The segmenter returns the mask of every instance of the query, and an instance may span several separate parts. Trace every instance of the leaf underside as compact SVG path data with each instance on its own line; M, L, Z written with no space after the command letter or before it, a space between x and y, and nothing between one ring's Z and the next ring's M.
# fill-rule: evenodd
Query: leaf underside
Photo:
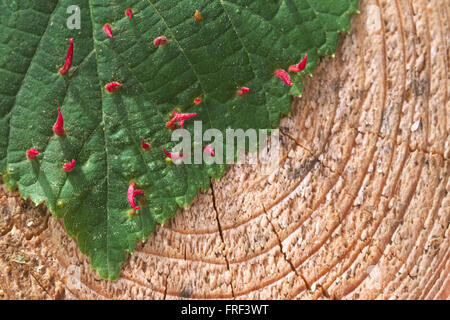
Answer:
M195 119L203 121L203 129L216 128L223 132L228 128L277 128L281 114L289 114L291 107L290 95L301 95L302 76L312 73L321 56L332 55L336 50L339 32L350 32L350 14L357 12L358 0L77 0L3 0L0 5L0 172L9 188L18 188L23 198L31 198L35 204L45 203L55 217L64 219L65 228L71 237L76 237L81 251L89 256L93 267L103 279L117 279L128 252L132 252L138 240L145 240L155 229L156 223L164 223L174 215L179 207L187 207L200 189L209 189L210 178L220 178L226 169L225 165L175 165L166 162L161 146L171 147L171 131L166 128L169 114L176 106L183 111L200 113ZM292 75L294 86L290 87L272 75L276 69L285 69L301 60L307 51L308 67L302 74ZM142 208L134 217L129 215L130 207L126 194L131 181L146 193L139 203ZM75 48L73 65L68 75L62 76L58 72L64 63L69 38L74 38ZM80 7L81 29L71 30L67 27L68 9L75 2ZM64 114L66 137L56 137L51 128L56 120L58 105ZM125 85L112 95L105 91L104 86L115 80ZM35 148L42 154L35 160L26 160L26 149ZM152 40L164 34L169 41L165 47L155 47ZM76 158L76 168L69 174L62 170L62 165ZM111 24L114 40L107 37L102 28L105 23ZM252 88L252 92L240 98L236 93L240 87ZM199 10L204 18L200 23L193 18L194 10ZM151 145L151 151L144 151L141 146L143 139ZM127 8L133 9L133 18L129 19L125 14ZM200 106L193 106L195 97L204 100ZM186 121L186 129L192 131L192 122Z

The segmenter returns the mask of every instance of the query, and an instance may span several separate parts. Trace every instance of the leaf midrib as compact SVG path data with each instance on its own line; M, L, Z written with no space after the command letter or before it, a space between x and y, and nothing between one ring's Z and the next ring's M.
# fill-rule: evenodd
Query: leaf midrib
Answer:
M108 207L109 199L109 183L110 179L109 174L110 170L108 158L108 146L106 136L106 126L104 106L104 96L103 87L100 81L99 63L98 54L95 42L96 42L95 33L94 26L95 28L95 22L93 16L93 9L92 5L91 0L87 0L89 5L91 22L92 34L93 48L96 58L96 64L97 78L101 95L101 102L102 120L99 124L103 126L103 137L105 149L106 178L106 195L105 199L106 221L106 233L105 237L106 241L106 253L107 277L109 277L110 271L109 246L109 205Z

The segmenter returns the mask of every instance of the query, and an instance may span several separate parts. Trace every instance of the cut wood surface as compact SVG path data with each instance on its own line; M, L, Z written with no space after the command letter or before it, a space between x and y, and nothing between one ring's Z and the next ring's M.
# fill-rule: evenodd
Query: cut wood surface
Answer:
M450 117L449 88L450 2L446 0L361 0L361 14L354 16L351 34L343 36L335 57L324 59L312 78L306 80L303 98L294 100L291 115L282 120L281 128L282 157L278 169L268 175L262 166L242 165L231 166L224 178L213 182L210 191L199 194L188 210L182 210L167 224L159 227L146 243L139 243L125 266L117 283L100 280L86 257L80 253L75 240L68 237L61 221L54 219L43 206L36 208L28 201L22 201L18 193L0 188L0 299L184 299L222 298L251 299L448 299L450 295L450 193Z

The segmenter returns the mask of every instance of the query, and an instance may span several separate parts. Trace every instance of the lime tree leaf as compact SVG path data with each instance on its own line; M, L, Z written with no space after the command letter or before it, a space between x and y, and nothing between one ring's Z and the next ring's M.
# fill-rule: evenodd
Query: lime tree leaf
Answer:
M301 96L302 76L312 73L321 56L332 55L336 49L339 33L350 31L350 14L357 12L358 0L65 0L2 0L0 4L0 170L9 188L17 187L24 198L31 198L36 204L45 203L55 217L64 219L65 227L70 236L77 238L80 250L89 256L92 264L102 278L117 279L128 252L132 252L138 240L145 240L158 223L164 223L174 215L179 207L187 207L200 189L207 190L211 177L218 178L225 172L225 165L176 165L167 160L161 147L174 147L167 124L172 109L199 113L195 120L202 121L203 129L214 128L224 131L228 128L277 128L281 115L290 113L292 95ZM273 75L276 69L285 69L300 61L306 52L308 56L307 68L302 74L292 75L294 86L290 87ZM145 193L137 199L141 209L134 215L126 194L132 182ZM64 63L70 38L74 39L74 63L67 75L58 73ZM68 29L67 20L71 14L67 9L74 4L79 6L80 29ZM57 108L61 108L64 116L66 135L60 138L51 129L57 118ZM108 93L104 85L115 81L124 84L117 92ZM35 160L27 160L26 153L32 147L41 153ZM168 40L166 46L154 46L153 39L164 35ZM62 170L62 165L76 159L75 169L69 173ZM244 86L253 90L242 98L236 92ZM113 40L103 30L105 24L111 25ZM193 16L197 9L204 19L199 23ZM148 152L141 147L142 140L152 145ZM193 132L193 121L186 121L186 129ZM129 7L133 14L131 20L125 13ZM196 98L202 99L200 106L193 105Z

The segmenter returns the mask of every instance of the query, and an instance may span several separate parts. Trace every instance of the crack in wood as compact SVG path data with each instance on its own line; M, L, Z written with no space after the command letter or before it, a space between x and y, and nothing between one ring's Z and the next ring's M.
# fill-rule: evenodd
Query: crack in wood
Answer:
M219 216L219 212L217 208L216 201L215 193L212 181L210 179L210 186L211 190L213 207L215 211L216 215L216 220L219 232L220 237L226 251L227 246L224 240L222 228L220 222ZM231 278L231 284L230 282L231 291L233 299L236 299L233 286L233 275L230 269L229 258L228 260L227 252L223 253L223 250L222 253L226 262L226 266Z

